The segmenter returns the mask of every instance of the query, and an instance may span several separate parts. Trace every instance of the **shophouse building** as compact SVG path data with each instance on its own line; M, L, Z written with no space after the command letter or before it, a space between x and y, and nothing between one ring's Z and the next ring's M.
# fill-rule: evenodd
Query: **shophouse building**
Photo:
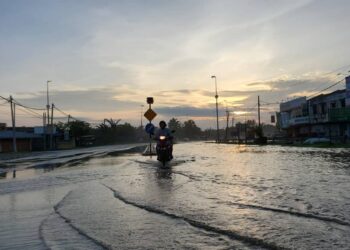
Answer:
M280 104L280 111L278 114L278 123L281 129L287 131L288 136L294 138L317 137L323 137L331 139L333 141L344 141L348 138L350 138L350 77L346 77L346 88L326 94L321 94L311 98L301 97Z

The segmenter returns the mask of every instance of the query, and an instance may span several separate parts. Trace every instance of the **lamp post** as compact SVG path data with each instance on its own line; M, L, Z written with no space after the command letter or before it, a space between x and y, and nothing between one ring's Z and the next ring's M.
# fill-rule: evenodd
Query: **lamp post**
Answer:
M141 115L140 120L141 124L141 128L143 128L143 109L144 105L140 105L141 109Z
M217 122L217 142L218 144L220 140L219 133L219 125L218 110L218 100L217 85L217 79L215 75L214 75L210 77L215 79L215 91L216 107L216 116L217 120L216 118Z
M50 114L49 116L50 110L49 95L49 83L53 81L47 80L47 106L46 104L47 112L47 123L49 126L50 122Z

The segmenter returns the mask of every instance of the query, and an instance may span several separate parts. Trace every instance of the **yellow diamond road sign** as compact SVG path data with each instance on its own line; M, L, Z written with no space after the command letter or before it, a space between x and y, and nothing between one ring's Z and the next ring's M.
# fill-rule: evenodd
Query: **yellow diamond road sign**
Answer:
M152 121L157 115L150 107L144 114L144 118L145 116L147 120Z

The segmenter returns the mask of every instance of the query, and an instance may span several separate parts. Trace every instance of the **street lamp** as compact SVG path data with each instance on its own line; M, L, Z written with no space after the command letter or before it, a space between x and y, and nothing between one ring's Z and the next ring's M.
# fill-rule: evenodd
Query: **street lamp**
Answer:
M140 105L141 109L141 114L140 118L141 124L141 129L143 126L143 109L144 105Z
M46 104L47 112L47 122L48 126L50 122L50 118L49 114L50 110L49 95L49 83L53 81L49 80L47 80L47 106Z
M219 143L220 138L219 135L219 125L218 110L218 100L217 85L217 79L215 75L214 75L210 77L215 79L215 92L216 106L216 110L217 126L217 142Z

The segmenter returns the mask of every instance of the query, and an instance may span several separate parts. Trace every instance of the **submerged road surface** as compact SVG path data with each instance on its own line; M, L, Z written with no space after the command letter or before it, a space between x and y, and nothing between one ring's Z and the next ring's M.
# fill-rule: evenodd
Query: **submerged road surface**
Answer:
M110 149L91 149L89 160L77 151L76 155L36 159L28 159L27 163L18 161L13 164L28 166L28 162L36 167L18 171L16 180L8 177L0 180L0 249L350 249L350 154L348 149L318 149L270 146L254 146L220 145L204 143L175 144L174 157L169 169L160 169L160 164L153 158L142 156L137 153L119 154Z

